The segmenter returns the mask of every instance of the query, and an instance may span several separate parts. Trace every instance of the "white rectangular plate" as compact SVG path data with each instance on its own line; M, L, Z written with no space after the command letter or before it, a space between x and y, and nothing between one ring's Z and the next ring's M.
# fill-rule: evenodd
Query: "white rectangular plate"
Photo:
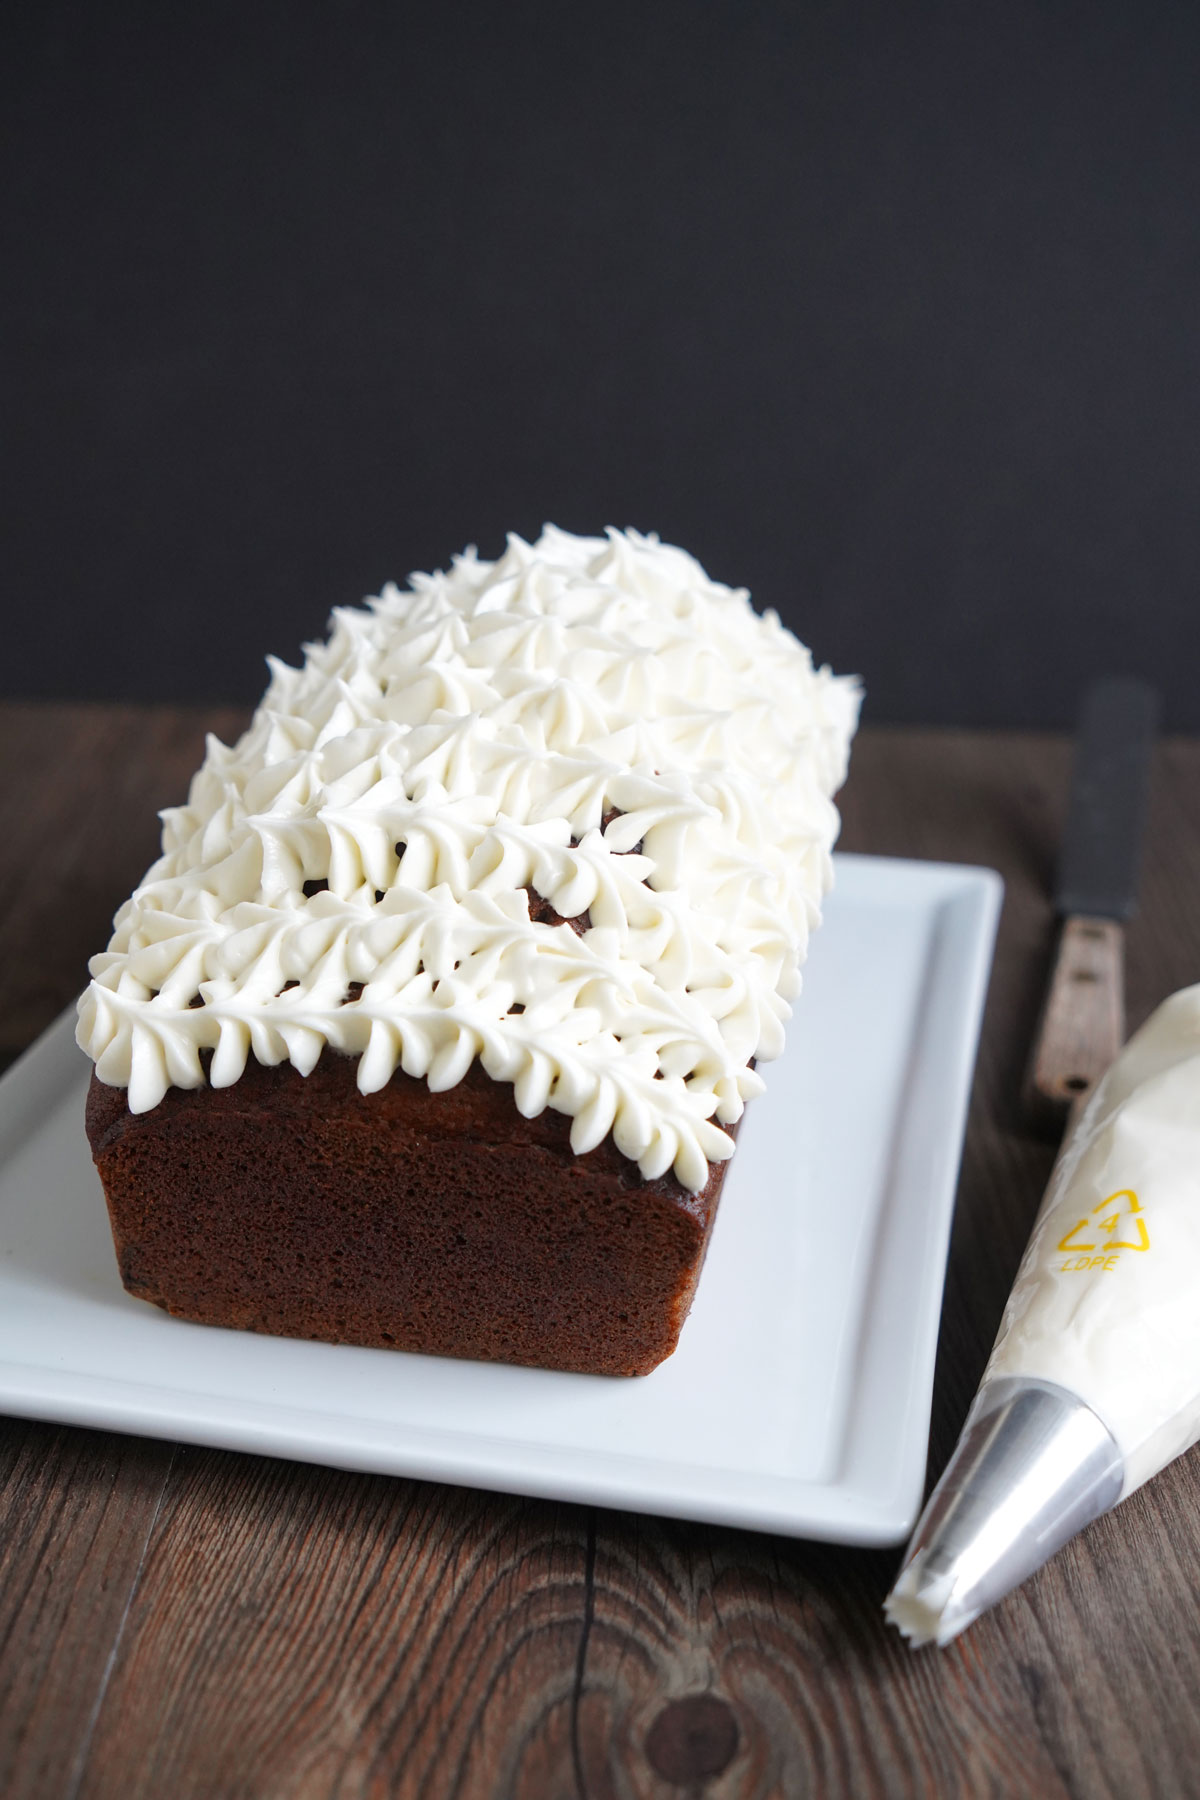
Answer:
M89 1064L73 1044L73 1015L60 1019L0 1083L0 1411L306 1460L865 1544L897 1542L908 1532L921 1499L940 1299L967 1101L1000 901L1001 881L990 870L842 856L783 1058L765 1069L769 1090L747 1113L694 1307L675 1355L647 1378L622 1381L257 1336L184 1323L124 1294L116 1270L103 1198L82 1123Z

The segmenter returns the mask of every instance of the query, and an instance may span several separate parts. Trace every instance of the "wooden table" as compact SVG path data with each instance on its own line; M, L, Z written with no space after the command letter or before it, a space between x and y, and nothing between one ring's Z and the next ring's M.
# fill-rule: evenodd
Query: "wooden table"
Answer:
M880 1618L897 1553L871 1553L12 1420L0 1426L0 1788L7 1800L55 1797L354 1800L361 1796L780 1796L971 1795L1180 1796L1200 1793L1200 1453L1187 1456L1073 1544L948 1651L911 1654ZM931 1468L948 1456L979 1375L1052 1158L1023 1131L1016 1094L1053 942L1048 890L1071 758L1060 738L875 729L863 731L843 806L847 849L994 864L1009 884L977 1076L950 1262L934 1404ZM73 997L113 910L155 852L155 807L181 797L208 724L228 738L241 722L227 711L11 705L0 709L0 1051L14 1055ZM1200 976L1200 743L1170 742L1157 761L1142 911L1128 934L1131 1025L1169 991Z

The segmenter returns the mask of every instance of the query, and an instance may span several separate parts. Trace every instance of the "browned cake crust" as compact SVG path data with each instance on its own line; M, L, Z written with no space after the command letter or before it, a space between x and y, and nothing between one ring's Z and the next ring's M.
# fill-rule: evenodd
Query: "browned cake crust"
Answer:
M237 1083L225 1089L171 1090L153 1111L132 1115L123 1090L92 1080L87 1109L88 1135L105 1190L122 1279L129 1292L193 1321L273 1334L612 1375L645 1374L673 1351L692 1300L712 1228L726 1164L713 1165L706 1188L691 1195L670 1175L647 1183L610 1140L578 1158L569 1147L570 1120L548 1109L532 1121L518 1113L510 1085L493 1082L476 1063L459 1085L440 1094L399 1071L383 1091L364 1097L356 1089L354 1060L327 1050L309 1076L250 1063Z

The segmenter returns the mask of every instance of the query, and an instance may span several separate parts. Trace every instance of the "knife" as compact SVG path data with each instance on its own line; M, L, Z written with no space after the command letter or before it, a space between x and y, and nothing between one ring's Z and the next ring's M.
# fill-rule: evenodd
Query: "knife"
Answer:
M1125 1034L1123 926L1135 909L1152 751L1158 725L1159 697L1152 685L1133 678L1109 678L1095 682L1086 692L1081 714L1066 827L1057 872L1055 902L1062 924L1053 970L1026 1081L1026 1106L1032 1124L1046 1133L1062 1134L1121 1047Z

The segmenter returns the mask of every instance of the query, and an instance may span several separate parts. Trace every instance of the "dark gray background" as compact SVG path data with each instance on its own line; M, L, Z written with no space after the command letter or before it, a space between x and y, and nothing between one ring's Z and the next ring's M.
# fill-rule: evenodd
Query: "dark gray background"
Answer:
M473 542L494 555L507 528L655 528L782 613L822 658L865 675L874 720L1065 724L1087 674L1128 668L1162 683L1169 726L1200 730L1195 628L1200 557L1200 7L1188 5L616 4L69 6L7 8L1 59L5 127L0 585L9 624L0 684L11 695L252 699L267 649L293 656L330 609Z

